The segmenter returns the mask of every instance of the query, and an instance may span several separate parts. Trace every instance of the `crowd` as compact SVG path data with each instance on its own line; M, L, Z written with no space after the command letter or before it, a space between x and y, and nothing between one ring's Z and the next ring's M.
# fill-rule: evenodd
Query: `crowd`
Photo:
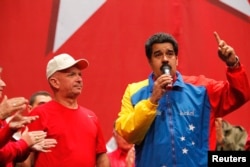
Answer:
M0 166L7 167L53 167L57 166L64 167L78 166L93 167L107 167L111 166L118 167L191 166L207 166L207 150L231 150L240 151L249 150L249 137L244 127L232 125L222 118L240 107L250 99L250 88L245 68L241 63L234 49L223 40L215 31L214 35L218 46L218 56L227 66L227 81L218 81L202 76L186 76L180 73L177 68L179 59L178 55L179 47L177 42L171 34L163 33L155 33L145 42L145 54L152 71L145 80L128 84L123 97L120 111L114 125L113 134L117 147L114 151L108 153L99 120L95 113L89 109L78 104L78 97L82 94L83 84L82 72L90 65L86 59L74 59L71 55L64 53L55 56L48 61L46 71L47 80L53 94L46 91L39 91L34 93L29 100L24 97L9 98L2 93L7 84L1 78L2 70L0 66Z

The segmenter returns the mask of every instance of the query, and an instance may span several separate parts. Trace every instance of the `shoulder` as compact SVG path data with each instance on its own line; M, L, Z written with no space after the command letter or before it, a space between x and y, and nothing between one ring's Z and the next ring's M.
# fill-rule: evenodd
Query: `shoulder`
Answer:
M84 115L88 117L89 118L91 118L97 121L98 119L96 114L91 110L85 107L81 106L79 106L79 110L82 116L83 115Z
M207 84L216 82L218 82L213 79L209 78L208 78L203 75L194 76L190 76L182 75L183 79L184 82L197 85L207 85Z
M224 87L224 86L228 84L228 81L217 80L210 78L207 77L203 75L200 75L196 76L183 76L183 81L188 84L191 84L197 86L202 86L206 87L206 89L213 91L222 90L220 89Z
M87 108L80 105L79 106L79 110L82 112L89 114L94 114L95 116L95 113L91 110Z
M56 105L54 101L50 101L48 102L36 107L30 111L30 115L42 115L46 114L50 111L52 110L50 109L56 108Z
M137 82L135 82L128 84L127 89L128 89L132 92L137 92L138 90L143 88L144 87L148 86L149 84L149 80L147 79Z

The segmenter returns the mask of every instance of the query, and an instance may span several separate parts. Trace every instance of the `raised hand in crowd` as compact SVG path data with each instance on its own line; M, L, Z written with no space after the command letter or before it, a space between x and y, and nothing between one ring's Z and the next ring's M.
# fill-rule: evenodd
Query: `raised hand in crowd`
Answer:
M17 97L9 99L8 99L6 95L3 98L3 99L0 104L0 119L5 119L13 114L18 111L22 111L26 109L27 108L28 100L26 98L22 97Z
M24 126L32 122L38 118L38 116L24 116L20 113L22 113L22 111L20 111L16 113L10 118L9 125L9 127L13 130L17 130L21 128L26 127Z

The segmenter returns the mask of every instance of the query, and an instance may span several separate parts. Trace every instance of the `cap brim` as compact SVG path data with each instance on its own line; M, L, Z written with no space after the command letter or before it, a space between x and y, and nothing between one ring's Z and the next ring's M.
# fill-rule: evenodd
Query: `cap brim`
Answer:
M89 65L88 61L85 59L80 59L76 60L75 64L72 66L76 65L82 70L88 67Z

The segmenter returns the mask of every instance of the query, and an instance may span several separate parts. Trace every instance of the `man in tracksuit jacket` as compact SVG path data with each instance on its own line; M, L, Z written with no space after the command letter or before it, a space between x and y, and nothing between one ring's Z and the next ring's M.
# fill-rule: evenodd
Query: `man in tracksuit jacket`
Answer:
M130 143L134 143L136 151L136 167L205 167L208 163L207 155L209 150L215 150L216 141L215 136L215 117L222 117L238 108L248 101L250 97L250 89L246 72L233 48L220 39L219 35L215 31L214 35L218 43L218 56L227 64L226 81L216 81L202 76L183 76L176 68L178 64L178 45L176 41L170 34L162 33L155 34L149 38L145 45L147 59L153 71L146 80L134 83L128 85L122 100L121 110L116 121L116 131Z

